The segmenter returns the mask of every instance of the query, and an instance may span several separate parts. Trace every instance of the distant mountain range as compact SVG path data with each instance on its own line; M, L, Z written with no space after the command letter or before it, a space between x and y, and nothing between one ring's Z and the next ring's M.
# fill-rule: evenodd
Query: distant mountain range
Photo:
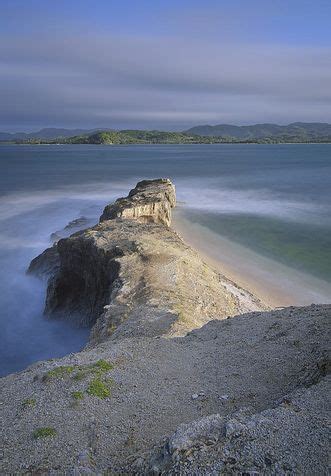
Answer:
M75 129L53 128L44 128L38 131L29 133L23 132L18 132L14 133L0 132L0 141L28 140L29 139L45 139L66 138L86 134L90 134L105 129Z
M267 124L269 123L244 126L239 126L226 124L222 124L213 126L209 125L204 125L198 126L188 129L185 133L192 135L222 137L229 137L243 140L254 139L259 139L268 137L272 138L286 136L297 136L320 137L331 136L331 124L325 123L308 123L297 122L287 125Z
M307 123L297 122L287 125L267 124L260 124L241 126L222 124L213 126L209 125L203 125L194 127L182 132L173 132L152 130L125 130L117 131L110 129L77 129L45 128L35 132L27 133L23 132L11 133L0 132L0 141L6 141L22 143L56 143L79 144L112 144L157 143L202 143L241 142L275 143L290 142L331 142L331 124L325 123Z

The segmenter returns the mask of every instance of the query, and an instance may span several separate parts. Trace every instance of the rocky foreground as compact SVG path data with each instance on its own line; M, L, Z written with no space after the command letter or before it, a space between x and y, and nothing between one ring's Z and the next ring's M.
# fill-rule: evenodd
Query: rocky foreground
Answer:
M1 379L0 393L1 431L0 474L177 474L197 475L236 474L327 474L328 404L328 330L331 313L331 306L323 305L267 311L260 301L208 267L194 250L188 247L171 228L171 208L176 205L175 189L169 180L142 181L128 195L105 208L99 224L60 240L30 263L29 272L48 281L45 314L48 319L67 319L75 325L91 327L90 342L83 351L65 357L35 364L24 371Z

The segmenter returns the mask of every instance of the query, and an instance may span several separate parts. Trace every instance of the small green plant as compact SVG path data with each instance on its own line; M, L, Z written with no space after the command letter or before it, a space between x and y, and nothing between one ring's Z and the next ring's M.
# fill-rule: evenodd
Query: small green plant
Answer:
M88 387L87 389L87 393L92 396L95 396L101 399L105 399L111 395L110 388L112 382L110 379L107 381L103 381L100 377L96 377L90 382Z
M72 397L76 400L81 400L85 397L84 396L83 392L79 391L75 391L73 392L72 393Z
M36 400L33 398L29 398L25 399L22 403L23 408L34 407L36 404Z
M91 370L87 369L79 368L75 374L73 375L73 379L78 381L82 380L88 376L90 371Z
M96 362L90 365L83 367L78 367L76 372L74 373L73 378L75 380L82 380L88 376L88 375L93 374L96 376L100 376L104 373L109 371L113 369L114 367L112 364L107 361L103 359L101 359Z
M36 440L37 439L41 438L52 437L56 435L57 433L55 429L51 427L43 427L35 430L34 429L33 436Z
M92 364L92 369L102 372L107 372L113 369L113 365L107 361L103 359L101 359L96 362L97 363Z
M43 380L62 378L70 374L75 370L75 366L58 366L47 372L44 376Z

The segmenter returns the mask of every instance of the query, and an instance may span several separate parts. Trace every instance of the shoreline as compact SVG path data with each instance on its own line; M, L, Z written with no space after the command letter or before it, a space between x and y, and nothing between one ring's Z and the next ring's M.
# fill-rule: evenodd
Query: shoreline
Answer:
M50 145L59 146L68 145L72 146L72 145L107 146L135 146L139 145L143 146L148 145L174 145L178 146L181 145L185 146L190 145L208 145L206 146L215 145L324 145L330 145L331 142L275 142L271 143L263 142L265 143L259 142L209 142L211 143L202 142L176 143L162 142L154 143L150 142L132 143L125 144L121 143L101 143L99 144L89 143L33 143L26 142L21 143L0 141L0 145L18 145L22 146L29 145L33 146Z
M179 234L186 244L193 248L203 259L210 266L241 289L254 297L269 308L281 308L289 306L303 306L315 303L331 303L331 285L323 280L296 270L257 253L227 239L210 230L205 226L192 222L185 217L185 212L178 207L173 214L172 227Z

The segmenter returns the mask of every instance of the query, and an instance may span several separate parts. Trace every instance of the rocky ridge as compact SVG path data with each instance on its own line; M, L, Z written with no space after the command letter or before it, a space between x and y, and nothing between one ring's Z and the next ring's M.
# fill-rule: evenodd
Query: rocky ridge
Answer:
M142 181L127 197L106 208L109 219L103 219L98 225L61 240L30 263L29 272L49 280L45 310L49 318L69 319L79 325L92 326L89 345L82 351L62 358L34 364L24 371L2 378L0 389L1 433L0 474L130 474L206 475L231 474L327 474L329 340L328 332L331 313L331 305L321 305L265 311L262 303L205 265L197 253L186 245L169 226L174 198L170 181ZM155 192L166 204L153 207ZM137 211L125 212L125 200Z
M58 242L32 261L28 272L45 276L49 279L44 313L50 318L66 318L80 326L92 326L91 343L127 335L183 335L195 327L200 327L211 319L219 319L245 311L263 308L263 304L247 292L249 306L243 304L236 294L233 284L207 266L195 251L183 243L179 236L169 227L171 219L171 209L176 203L174 187L169 180L160 179L152 181L142 181L129 193L128 197L119 199L113 204L106 206L98 225L76 233Z

